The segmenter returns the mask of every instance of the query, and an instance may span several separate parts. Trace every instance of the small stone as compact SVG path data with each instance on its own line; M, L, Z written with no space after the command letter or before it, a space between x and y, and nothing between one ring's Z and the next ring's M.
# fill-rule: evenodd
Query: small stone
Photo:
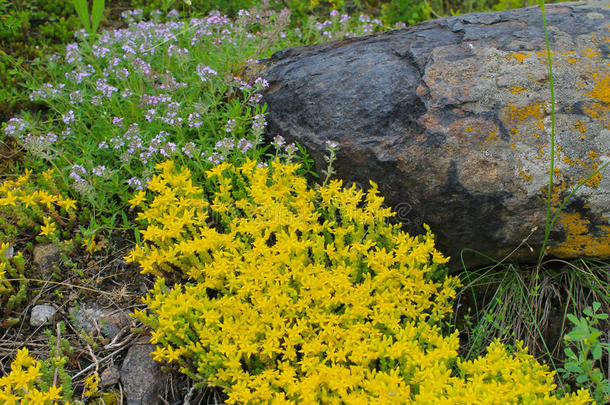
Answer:
M30 326L37 327L52 323L56 313L57 313L57 309L51 305L37 305L32 308L31 313L30 322Z
M70 308L69 312L74 324L73 326L77 329L93 334L101 330L101 320L104 314L104 313L101 309L94 307L74 307Z
M102 319L102 324L101 331L104 336L112 339L117 336L122 329L132 324L132 320L124 311L104 311L104 315Z
M38 266L42 273L41 275L44 279L49 274L52 269L54 265L59 265L61 260L61 250L56 246L52 244L44 244L35 246L33 250L33 259L34 263Z
M155 349L155 346L150 344L134 344L129 350L121 369L120 378L127 400L127 405L154 405L160 403L159 396L165 383L165 379L161 369L160 364L152 359L151 354Z
M115 365L111 365L103 371L100 377L100 387L109 387L114 385L118 383L120 378L120 372L119 368Z

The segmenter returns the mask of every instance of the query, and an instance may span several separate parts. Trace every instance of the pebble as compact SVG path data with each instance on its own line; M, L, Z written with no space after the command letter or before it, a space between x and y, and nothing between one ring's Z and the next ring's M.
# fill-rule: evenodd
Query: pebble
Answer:
M52 323L56 313L57 313L57 309L52 306L44 304L33 306L31 312L30 321L30 325L34 327L38 327Z

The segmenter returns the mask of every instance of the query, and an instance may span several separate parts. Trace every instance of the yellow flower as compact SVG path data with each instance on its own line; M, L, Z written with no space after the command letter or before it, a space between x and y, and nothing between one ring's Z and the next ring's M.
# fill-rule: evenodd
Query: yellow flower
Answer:
M65 199L59 198L56 203L67 211L69 211L73 209L76 209L76 201L71 199Z
M49 181L50 182L54 173L54 169L50 169L42 172L42 176L45 181Z
M93 396L98 394L99 386L99 376L97 372L94 372L90 374L85 378L84 383L85 389L83 394L88 397Z
M51 235L57 230L56 225L54 222L52 222L50 217L46 217L42 220L44 221L44 225L41 226L41 231L39 235L44 236L49 236Z
M133 198L128 201L130 205L130 208L138 207L139 206L146 200L146 195L145 191L141 190L135 194Z

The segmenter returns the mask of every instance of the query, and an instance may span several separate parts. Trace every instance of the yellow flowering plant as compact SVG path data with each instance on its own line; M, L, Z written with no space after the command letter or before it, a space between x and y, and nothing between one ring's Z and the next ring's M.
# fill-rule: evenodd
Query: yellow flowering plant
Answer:
M11 365L11 372L5 376L0 378L0 402L7 405L18 404L44 405L63 402L61 393L62 387L48 384L43 380L44 373L43 372L44 364L31 357L27 348L23 348L18 351L14 360Z
M25 262L22 252L16 252L14 240L28 231L35 230L41 240L59 242L59 226L65 228L76 221L76 201L63 197L51 178L52 170L44 172L37 178L33 176L31 170L26 170L24 174L14 179L7 179L0 183L0 304L4 310L3 317L5 322L12 323L16 320L6 318L12 310L27 298L28 276Z
M422 236L410 236L388 220L395 214L385 207L374 182L367 192L354 188L345 189L338 180L318 188L309 188L304 178L297 175L298 165L275 162L263 167L250 160L242 165L220 164L206 173L206 191L194 185L189 171L169 161L158 165L149 186L130 201L133 207L143 208L137 218L145 224L141 243L125 259L140 264L142 272L157 276L155 287L144 300L149 308L134 315L152 329L151 342L158 346L153 355L156 360L174 364L198 383L224 387L228 403L472 403L463 398L506 398L510 401L552 403L564 401L553 396L553 375L522 350L510 355L500 343L490 346L488 355L472 362L460 362L457 351L459 344L457 333L443 335L440 323L451 311L458 279L446 276L444 264L447 260L436 248L429 227ZM584 391L564 400L574 403L586 403L590 400Z
M51 180L52 170L46 171L37 179L32 176L31 170L26 170L24 174L14 179L9 179L0 183L0 212L3 218L0 228L0 235L6 242L19 231L38 228L41 236L53 239L54 235L57 230L57 224L63 226L75 221L76 201L62 196L57 187Z

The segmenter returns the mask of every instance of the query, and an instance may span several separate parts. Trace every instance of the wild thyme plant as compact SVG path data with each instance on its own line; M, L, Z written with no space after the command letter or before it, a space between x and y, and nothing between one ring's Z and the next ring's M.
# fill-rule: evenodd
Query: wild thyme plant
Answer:
M64 53L50 58L45 66L54 79L46 83L30 82L30 99L48 109L48 114L26 115L11 119L4 127L4 136L16 138L34 158L29 164L38 171L50 165L56 167L56 181L70 187L80 200L91 206L98 217L104 217L101 227L116 228L121 217L125 228L131 226L124 210L130 194L144 188L151 177L153 165L163 159L172 158L189 166L198 176L211 167L225 161L239 163L247 158L261 159L265 151L262 135L266 125L264 105L260 105L261 92L269 85L261 78L241 75L246 67L255 67L259 58L269 56L275 49L349 35L358 35L381 28L364 17L358 18L333 14L329 20L297 30L287 30L289 13L255 8L240 11L234 20L216 13L186 21L176 20L178 13L170 12L163 20L159 13L151 13L153 21L141 21L145 13L136 10L123 13L129 28L101 33L93 42L85 30L80 31L78 41L67 45Z

